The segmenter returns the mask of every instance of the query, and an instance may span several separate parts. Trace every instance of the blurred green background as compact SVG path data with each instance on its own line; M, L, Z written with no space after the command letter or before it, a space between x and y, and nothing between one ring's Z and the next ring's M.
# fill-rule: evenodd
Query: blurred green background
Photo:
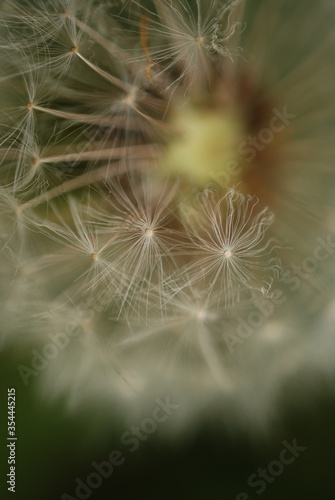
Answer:
M333 461L335 445L334 423L335 419L335 403L321 392L312 399L312 406L302 403L298 397L283 396L282 404L289 408L286 419L277 422L270 436L259 438L249 429L228 429L218 431L218 426L199 427L197 432L175 442L158 440L154 433L132 453L120 443L120 437L127 428L110 415L110 424L101 425L97 408L92 407L91 413L72 415L65 411L62 401L48 405L38 397L35 380L25 388L16 369L17 360L13 352L7 351L1 354L1 497L28 500L59 500L65 492L75 497L76 476L84 480L93 470L91 462L107 460L111 450L119 449L125 458L124 464L115 468L110 477L103 480L102 485L90 495L90 499L169 499L173 498L198 499L237 499L240 492L247 492L251 499L260 497L265 500L333 499ZM284 439L291 444L295 438L299 446L308 448L290 465L285 466L283 473L274 480L261 495L247 485L248 477L277 458L282 448ZM16 387L16 424L17 428L16 469L17 491L15 496L6 490L5 477L8 471L6 442L7 432L7 387ZM104 415L105 422L109 421L109 415Z

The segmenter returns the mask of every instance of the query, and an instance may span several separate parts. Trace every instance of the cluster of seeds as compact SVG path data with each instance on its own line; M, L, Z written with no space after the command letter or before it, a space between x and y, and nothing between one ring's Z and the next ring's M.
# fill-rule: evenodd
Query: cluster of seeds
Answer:
M274 106L286 105L268 93L260 98L263 84L241 56L241 38L245 29L243 20L244 0L149 0L145 1L5 0L1 5L0 50L0 236L5 297L1 308L7 323L6 341L45 342L47 332L65 332L70 324L81 334L62 355L61 365L54 364L61 388L70 379L84 381L96 376L99 363L108 371L107 383L114 393L137 392L154 383L156 375L175 382L190 375L207 387L214 381L216 386L229 393L238 378L224 336L265 299L271 299L274 282L280 278L282 268L276 249L283 245L285 218L281 193L288 181L277 182L280 161L289 168L296 160L287 160L294 144L282 139L290 132L272 133L271 145L263 144L252 151L253 161L244 156L243 144L251 144L247 136L285 115ZM279 211L278 234L272 229Z

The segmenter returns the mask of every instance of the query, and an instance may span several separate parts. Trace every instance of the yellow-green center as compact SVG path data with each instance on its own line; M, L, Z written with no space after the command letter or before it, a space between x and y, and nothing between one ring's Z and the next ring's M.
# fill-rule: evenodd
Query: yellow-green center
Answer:
M189 106L179 109L178 113L174 112L170 118L170 122L176 133L176 137L170 141L164 159L163 168L168 175L175 175L200 187L214 181L225 180L227 184L235 184L239 182L238 148L243 136L242 122L236 113L230 111L223 113L222 110L205 109Z

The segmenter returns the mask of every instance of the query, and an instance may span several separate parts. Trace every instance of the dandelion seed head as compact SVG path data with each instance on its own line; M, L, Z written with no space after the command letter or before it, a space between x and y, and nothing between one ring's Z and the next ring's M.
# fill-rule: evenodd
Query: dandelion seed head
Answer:
M207 315L206 316L206 311L203 309L199 309L195 311L195 315L198 320L201 321L205 320Z
M57 384L76 403L88 394L106 400L111 391L118 401L128 397L139 407L158 391L178 388L182 398L197 387L201 407L209 394L216 403L229 394L229 406L259 415L287 375L312 358L317 366L317 336L303 334L302 310L322 308L310 289L315 285L319 296L334 296L328 263L322 263L286 301L294 273L278 282L278 275L293 262L301 262L315 250L315 242L331 227L333 210L332 169L335 108L333 104L334 68L327 63L335 37L331 36L321 45L315 29L314 3L298 0L286 18L288 0L252 2L211 0L166 0L103 2L12 0L1 6L0 36L2 71L0 81L0 209L2 254L14 259L10 271L3 265L8 296L3 307L13 339L24 336L45 342L45 331L60 332L72 319L80 334L42 374L47 392ZM124 371L136 374L138 394L134 394ZM252 21L244 31L240 17L245 2L246 17ZM295 250L294 256L282 246L282 240ZM299 45L296 41L296 25L300 22ZM100 374L106 370L109 377L102 381ZM240 46L244 48L245 58L239 58ZM284 267L277 255L284 253ZM20 326L14 316L20 311Z
M38 157L34 157L32 160L31 164L33 169L38 169L41 165L41 159Z
M20 216L22 213L22 207L19 205L15 205L14 209L17 216Z
M136 103L138 93L138 89L136 87L132 87L131 91L128 94L127 93L123 99L123 102L130 107L134 107Z
M59 14L66 19L67 18L71 17L72 15L72 14L70 9L66 9Z
M149 226L150 227L146 227L144 231L146 238L150 239L153 238L154 234L154 230L153 228Z
M201 36L197 36L196 38L195 36L195 40L194 38L196 44L200 46L203 45L204 41L204 38Z

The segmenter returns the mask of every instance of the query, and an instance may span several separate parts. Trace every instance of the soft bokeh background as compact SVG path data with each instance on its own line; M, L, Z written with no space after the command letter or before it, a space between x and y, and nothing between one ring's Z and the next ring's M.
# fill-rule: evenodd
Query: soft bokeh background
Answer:
M335 444L334 422L335 418L334 383L326 377L316 375L305 381L301 375L293 376L282 392L278 408L274 406L271 426L261 435L251 425L229 425L226 420L220 425L222 418L216 408L209 407L207 411L211 416L207 423L190 424L190 428L179 435L179 430L173 428L173 415L168 423L170 434L155 433L142 443L137 451L130 453L120 442L121 435L133 425L138 425L141 421L126 422L120 417L117 409L95 406L74 412L68 410L65 400L47 401L40 396L37 378L25 387L17 371L18 363L30 366L31 353L13 346L2 349L0 356L1 384L0 389L1 451L1 498L12 498L5 488L6 476L8 471L6 442L7 432L7 387L16 387L16 425L17 429L16 466L17 492L14 497L19 500L57 500L65 493L74 496L76 476L84 480L93 471L91 463L106 460L113 448L122 451L126 460L89 498L96 499L131 499L135 498L156 499L187 498L194 499L237 499L240 492L247 492L252 500L259 497L247 484L248 477L277 458L283 447L282 442L296 439L298 444L307 448L292 465L288 465L260 497L265 500L329 499L334 496L333 463ZM335 261L333 255L327 262L326 274L333 274ZM296 36L299 44L299 23ZM173 433L179 437L171 440ZM43 372L36 377L43 377Z
M298 444L307 447L292 465L286 466L282 474L266 489L261 498L274 500L321 499L333 498L333 459L335 443L334 423L335 413L335 402L329 400L329 390L325 391L321 381L319 394L314 394L308 404L302 404L297 391L294 399L289 389L281 404L288 406L290 416L279 421L275 430L267 438L255 436L250 428L242 431L226 428L220 432L217 427L200 427L185 440L173 441L158 439L154 433L131 454L120 442L120 437L126 429L120 421L117 426L112 413L110 417L111 426L95 426L97 408L80 415L68 415L62 403L48 405L37 396L33 382L28 388L23 387L15 368L16 353L6 351L1 358L1 455L2 463L1 498L13 498L4 488L4 477L8 467L5 462L6 410L7 386L16 386L17 439L17 492L14 498L25 500L57 500L65 492L74 496L75 477L85 479L92 471L91 462L106 460L113 448L122 451L126 460L89 498L96 499L169 499L173 498L198 499L235 499L240 491L250 493L250 498L259 498L255 491L247 486L247 478L260 467L265 467L278 456L283 447L282 440L291 443L295 437Z

